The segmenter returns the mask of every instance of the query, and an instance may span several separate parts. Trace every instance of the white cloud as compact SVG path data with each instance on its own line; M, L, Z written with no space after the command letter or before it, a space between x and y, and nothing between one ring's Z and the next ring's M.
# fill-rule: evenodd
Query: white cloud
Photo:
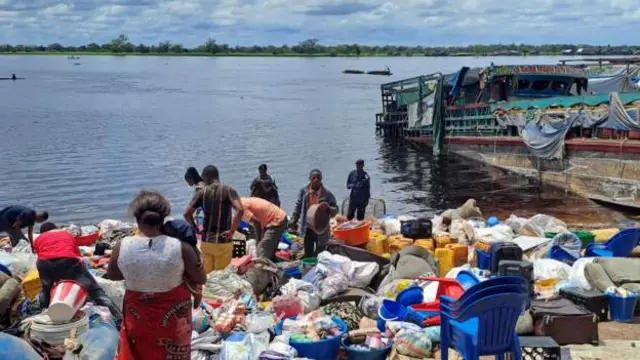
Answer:
M513 42L540 43L635 43L640 11L637 0L541 0L533 2L495 0L29 0L0 0L0 24L12 25L9 41L16 43L32 43L35 38L46 43L65 41L84 43L90 38L97 42L105 42L123 32L134 42L156 42L166 40L181 42L188 46L196 45L213 35L220 42L249 44L290 44L308 38L320 38L323 43L354 42L377 44L389 42L426 45ZM26 19L38 18L36 24Z

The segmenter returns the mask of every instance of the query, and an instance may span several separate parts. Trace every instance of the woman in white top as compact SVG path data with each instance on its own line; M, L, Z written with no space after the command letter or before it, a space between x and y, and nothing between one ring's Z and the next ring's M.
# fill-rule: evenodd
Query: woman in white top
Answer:
M136 219L140 232L139 236L126 237L114 247L110 261L108 273L112 280L124 280L126 289L123 307L123 323L120 335L120 345L118 360L157 359L190 359L191 330L192 326L191 310L192 306L191 293L185 281L194 284L205 284L206 278L203 269L198 266L197 256L194 247L162 234L161 229L164 220L170 213L170 204L161 194L151 191L142 191L130 204L129 211Z

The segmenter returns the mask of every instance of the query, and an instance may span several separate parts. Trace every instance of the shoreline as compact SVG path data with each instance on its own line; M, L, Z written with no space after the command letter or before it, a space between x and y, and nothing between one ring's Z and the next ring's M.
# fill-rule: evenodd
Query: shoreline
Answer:
M30 52L0 52L0 56L65 56L69 57L74 56L90 56L135 57L258 57L281 58L404 58L409 57L440 58L449 57L453 58L462 57L487 58L506 57L544 57L565 56L569 58L575 57L578 58L603 57L599 55L589 55L581 56L550 53L542 53L533 55L517 54L508 55L504 54L498 55L479 55L467 54L435 55L413 54L390 55L377 53L373 54L345 54L323 53L308 54L294 53L271 54L267 53L214 53L216 54L194 52L192 53L122 53L100 52L63 52L34 51ZM626 56L624 55L605 55L608 56Z

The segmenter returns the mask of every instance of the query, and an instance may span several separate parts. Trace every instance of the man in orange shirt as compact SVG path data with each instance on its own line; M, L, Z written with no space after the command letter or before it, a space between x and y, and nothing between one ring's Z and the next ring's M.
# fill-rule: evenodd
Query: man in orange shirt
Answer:
M268 201L257 197L252 197L248 198L241 198L242 204L246 212L244 217L251 219L256 229L258 239L257 252L257 256L273 260L282 234L287 228L288 224L286 212L279 207Z

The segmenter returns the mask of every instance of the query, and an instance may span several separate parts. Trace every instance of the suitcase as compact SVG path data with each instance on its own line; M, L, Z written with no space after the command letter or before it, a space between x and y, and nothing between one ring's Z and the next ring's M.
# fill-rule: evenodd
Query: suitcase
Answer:
M548 336L553 338L559 345L578 344L591 344L596 345L599 343L598 328L598 317L594 314L573 304L570 300L563 298L559 298L552 300L532 300L531 309L534 321L534 332L536 336Z
M513 243L496 243L491 246L490 251L490 267L489 269L492 274L496 274L498 271L498 266L500 261L507 260L518 261L522 261L523 251L517 244Z
M560 290L560 295L569 300L580 307L597 315L600 321L607 321L609 312L609 300L608 296L599 291L593 290L587 290L577 287L573 287L569 288L564 288Z
M401 222L401 234L408 238L414 239L418 239L431 238L432 234L432 224L431 220L425 218L421 218Z

